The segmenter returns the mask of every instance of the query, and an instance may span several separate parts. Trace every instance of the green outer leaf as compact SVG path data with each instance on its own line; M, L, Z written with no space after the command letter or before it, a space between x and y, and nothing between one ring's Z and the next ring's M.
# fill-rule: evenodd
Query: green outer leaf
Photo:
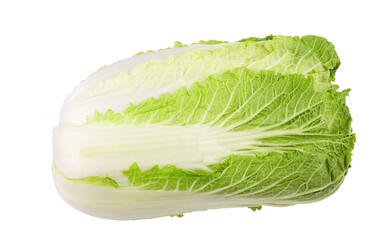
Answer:
M355 137L351 136L341 139L337 142L328 141L324 142L316 142L313 151L309 152L287 151L283 153L272 152L264 153L252 153L252 156L244 155L232 155L222 163L224 169L208 173L198 174L171 166L160 168L156 166L149 170L142 172L135 164L127 171L123 172L129 179L134 186L139 186L146 190L183 191L191 191L195 193L201 193L220 194L226 196L246 196L258 198L273 198L280 200L310 201L327 197L339 186L347 172L351 157L350 151L353 147ZM135 178L133 172L137 173Z
M306 78L300 75L287 75L275 74L270 71L263 71L257 74L247 69L235 69L235 71L212 75L202 83L195 83L189 90L184 87L180 88L173 96L168 93L162 95L157 99L151 98L138 105L131 105L121 114L108 111L104 114L96 112L93 118L88 118L88 123L108 122L118 124L133 125L145 123L170 125L211 124L215 126L228 128L235 131L239 131L260 128L276 130L277 129L294 129L308 123L308 127L316 127L318 132L328 134L349 134L351 129L351 117L345 104L345 99L349 90L340 93L333 90L323 91L316 91L313 86L314 82L313 77ZM309 121L315 118L320 118L310 123Z
M196 82L201 82L209 76L216 73L220 73L242 67L258 72L262 70L270 70L284 74L294 73L313 76L315 80L315 88L322 89L335 88L330 83L333 79L334 68L341 64L332 44L323 38L315 36L293 37L278 36L261 44L251 41L242 42L238 44L227 44L212 50L206 49L189 50L175 57L171 56L164 60L156 59L141 63L133 68L130 73L120 71L117 76L100 82L75 98L75 101L82 105L83 101L89 102L98 99L107 103L116 104L114 95L128 94L131 103L131 96L137 96L141 93L152 94L147 96L157 96L164 92L174 93L180 87L185 86L189 88Z

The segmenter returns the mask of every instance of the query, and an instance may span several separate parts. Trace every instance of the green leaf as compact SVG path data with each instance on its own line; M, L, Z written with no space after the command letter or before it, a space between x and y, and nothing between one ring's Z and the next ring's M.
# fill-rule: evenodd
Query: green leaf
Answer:
M164 60L154 59L135 66L130 73L120 71L117 76L103 81L87 90L76 98L77 102L103 98L106 105L115 100L114 95L130 94L127 103L131 101L131 97L139 96L139 91L159 96L156 92L174 92L181 87L189 88L196 82L201 82L211 75L217 73L221 73L242 67L258 72L262 70L270 70L284 74L290 74L294 73L313 76L315 80L316 87L328 88L328 83L333 80L333 75L340 62L332 44L325 39L316 36L292 37L279 36L260 44L253 41L247 41L236 44L226 44L213 49L199 49L189 50L175 57L171 56Z
M237 42L240 42L253 41L257 42L271 40L276 36L270 35L269 35L263 38L253 37L251 37L242 39Z
M262 206L258 206L260 207L250 207L248 208L255 212L255 211L259 210L258 211L262 209Z
M68 179L77 182L91 184L101 186L112 186L116 188L119 188L119 186L116 181L107 175L104 177L92 176L83 178L73 179Z
M201 40L197 43L193 43L189 45L203 44L210 45L224 43L228 43L227 41L211 40ZM190 46L182 43L183 42L177 41L176 40L173 47L170 47L162 49L156 50L159 51L169 49L175 48L179 48L187 46ZM142 51L134 55L135 56L145 54L151 52L156 52L152 50L148 50L145 52Z

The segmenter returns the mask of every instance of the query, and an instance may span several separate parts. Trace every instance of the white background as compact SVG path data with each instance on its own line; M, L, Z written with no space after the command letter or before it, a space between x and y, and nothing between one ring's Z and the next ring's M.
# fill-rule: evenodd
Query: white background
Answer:
M230 1L166 1L10 1L0 1L0 136L1 142L0 239L240 239L351 239L355 238L388 239L389 214L388 207L389 150L388 139L389 54L388 13L385 1L246 1L242 0ZM351 168L344 183L335 195L319 203L281 208L265 207L257 213L245 208L212 210L187 214L182 218L166 217L157 219L136 221L116 221L99 219L85 215L73 209L62 200L56 192L50 170L52 158L51 141L52 128L56 125L63 100L79 82L101 66L130 56L142 50L157 49L171 46L178 40L187 43L211 39L232 41L252 36L262 37L270 34L295 35L313 34L323 36L334 44L342 62L335 79L342 89L351 88L350 96L347 101L354 120L353 126L357 139Z

